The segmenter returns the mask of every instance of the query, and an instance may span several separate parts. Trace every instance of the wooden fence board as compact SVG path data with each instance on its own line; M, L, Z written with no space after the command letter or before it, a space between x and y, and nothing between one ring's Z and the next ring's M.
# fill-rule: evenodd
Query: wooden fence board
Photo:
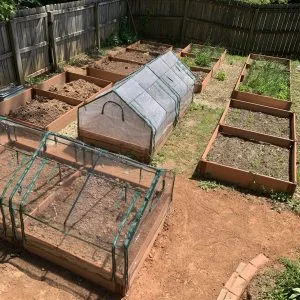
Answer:
M7 24L3 23L0 23L0 87L8 84L12 82L16 82L17 81L17 77L15 72L14 59L8 32Z

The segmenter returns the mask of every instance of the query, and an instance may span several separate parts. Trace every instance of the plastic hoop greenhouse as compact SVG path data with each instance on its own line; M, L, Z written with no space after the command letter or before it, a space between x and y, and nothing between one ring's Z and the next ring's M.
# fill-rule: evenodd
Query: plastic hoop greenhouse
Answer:
M0 162L4 167L0 178L1 206L0 224L3 238L21 244L29 251L58 264L108 289L123 294L127 291L139 267L147 255L162 225L172 199L174 177L172 173L161 169L152 168L122 156L89 146L81 142L50 132L44 133L35 129L22 126L1 117L0 122Z
M121 81L108 91L90 102L85 104L78 109L78 135L80 139L89 144L102 147L111 151L134 157L142 161L148 162L153 154L164 142L167 138L173 127L186 110L193 98L193 94L195 78L188 68L184 66L171 50L165 54L160 56L143 67L125 79Z

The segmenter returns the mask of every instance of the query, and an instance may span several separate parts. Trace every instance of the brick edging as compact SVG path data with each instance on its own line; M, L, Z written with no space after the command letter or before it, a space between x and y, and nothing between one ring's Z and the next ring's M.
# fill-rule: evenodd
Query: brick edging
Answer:
M265 255L260 254L253 258L248 264L241 262L226 283L224 287L217 298L217 300L239 300L243 294L247 286L252 279L257 273L259 268L265 265L269 260Z

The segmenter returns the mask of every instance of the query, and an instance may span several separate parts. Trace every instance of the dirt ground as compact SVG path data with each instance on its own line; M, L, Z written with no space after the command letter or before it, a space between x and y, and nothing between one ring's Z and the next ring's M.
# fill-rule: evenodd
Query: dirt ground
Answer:
M89 98L94 94L100 91L101 89L102 88L93 83L88 82L82 79L72 81L61 86L51 86L48 91L73 98L75 98L81 100L85 100Z
M64 102L54 99L49 99L42 97L37 96L24 106L20 107L14 112L9 115L11 117L26 121L42 127L49 125L53 121L68 111L73 108L73 106Z
M239 193L228 188L206 191L199 188L197 181L193 181L177 176L172 207L162 232L156 241L154 246L125 299L129 300L178 299L191 299L212 300L216 298L220 290L240 261L248 261L261 252L273 259L283 255L291 255L299 245L300 233L300 226L299 217L288 211L277 212L264 199ZM56 287L62 289L56 299L63 299L66 290L78 299L118 299L118 297L91 287L86 287L83 280L79 280L77 277L66 280L61 277L65 271L58 270L58 275L45 275L46 271L50 273L52 267L44 263L38 265L39 278ZM16 282L16 288L12 289L0 290L0 299L39 299L30 294L19 298L17 293L29 293L19 271L7 272L2 270L1 275L8 281ZM50 287L46 284L41 288L41 282L28 278L28 285L46 293ZM12 258L10 264L18 264L19 258ZM27 259L34 263L34 258ZM74 299L69 294L67 299Z

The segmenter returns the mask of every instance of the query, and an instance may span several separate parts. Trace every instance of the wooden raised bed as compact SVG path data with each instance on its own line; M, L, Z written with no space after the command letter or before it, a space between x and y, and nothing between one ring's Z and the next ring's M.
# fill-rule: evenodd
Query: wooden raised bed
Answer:
M289 92L289 97L287 100L283 100L268 96L256 94L250 92L240 91L239 88L242 82L245 80L247 71L251 68L251 62L254 60L259 60L272 61L280 63L286 66L288 71L291 77L291 63L289 59L268 56L255 54L249 54L240 74L238 78L235 86L231 96L235 99L249 102L280 109L286 110L290 110L292 103L290 94ZM289 76L289 91L290 89L290 84L291 80Z
M242 124L238 126L227 125L227 121L230 109L237 109L254 112L262 113L263 114L262 118L266 119L267 116L273 116L282 119L286 119L289 127L289 132L287 136L279 136L277 127L279 122L276 120L273 121L273 126L269 126L274 127L273 134L265 134L265 128L264 124L258 125L259 130L251 130L247 129L246 131L259 133L275 137L273 138L280 137L285 139L296 140L296 114L291 112L270 107L232 99L231 100L226 107L221 117L219 124L221 125L244 129L246 126ZM252 120L252 122L257 122L257 120Z
M103 69L95 67L94 65L91 65L86 68L86 72L87 76L91 76L93 77L111 81L113 83L115 83L123 79L132 73L136 70L141 66L141 64L133 62L127 62L121 61L110 56L99 60L94 64L100 64L105 62L108 61L112 62L112 67L108 70ZM121 63L127 64L133 66L134 71L124 72L118 69L120 64L123 64Z
M159 55L163 54L168 51L173 49L173 46L169 44L166 44L149 41L144 40L140 40L128 46L127 47L128 50L132 50L141 52L145 53L147 52L153 55Z
M50 131L57 132L64 128L71 122L76 120L78 107L82 106L82 102L76 99L71 98L60 95L54 95L51 93L41 90L36 90L32 88L29 88L18 94L9 98L9 100L5 101L5 106L2 107L1 114L4 115L8 115L8 118L17 122L23 125L39 129L45 131ZM68 110L64 113L59 116L48 124L43 126L35 123L14 117L10 116L9 114L13 113L21 107L26 106L37 96L46 98L50 100L55 99L63 103L65 103L73 107Z
M66 71L66 72L61 73L50 78L50 79L46 80L39 84L34 86L36 90L43 90L48 92L48 95L52 94L54 97L59 94L58 93L52 92L49 91L50 88L54 86L58 86L56 87L62 86L67 83L81 79L87 82L92 83L101 88L97 93L95 93L88 98L83 100L84 99L78 99L82 102L88 102L94 99L95 98L100 94L112 87L112 82L107 80L92 77L74 73Z
M236 185L244 188L266 192L285 192L291 194L293 194L296 188L297 183L296 170L296 164L297 156L296 158L297 145L296 141L290 140L249 131L237 128L218 124L198 164L196 172L197 174L210 179L214 179ZM231 137L236 137L251 142L261 142L280 147L289 150L289 180L284 180L264 175L233 167L229 165L224 165L213 161L209 161L207 157L212 148L213 145L217 138L220 134ZM223 151L230 151L230 149L223 149Z
M224 60L227 52L225 49L224 52L219 56L221 57L214 57L211 59L215 62L214 63L211 68L202 67L194 65L189 68L193 72L202 72L207 73L201 80L196 82L194 91L195 93L199 93L204 92L212 77L220 67ZM191 43L183 49L180 53L181 58L182 57L188 57L195 58L195 55L190 53L192 45L192 43ZM203 45L196 44L199 48ZM211 47L214 48L216 47Z
M62 168L62 172L52 173L47 166L44 171L45 177L40 173L34 186L37 191L41 188L41 192L38 196L34 193L30 194L20 215L17 207L22 197L13 198L15 210L15 219L20 226L22 214L24 223L23 234L21 228L17 225L16 232L17 241L22 241L25 249L48 260L66 268L79 275L114 292L124 295L131 285L139 269L148 255L166 217L172 198L174 177L171 173L163 171L159 172L149 167L145 166L140 169L129 163L128 172L124 173L125 169L121 167L122 163L126 166L122 159L116 169L125 176L125 184L132 179L132 172L137 173L139 180L136 185L133 179L128 186L129 201L135 191L139 191L141 198L135 202L138 210L144 212L136 232L131 231L133 219L137 218L137 211L131 209L132 216L128 220L125 231L116 250L116 268L113 274L112 253L111 246L102 246L101 233L99 245L89 241L92 237L98 240L98 236L93 236L94 232L86 231L86 225L90 226L91 221L101 228L100 216L92 215L97 209L104 210L108 217L112 213L113 224L121 224L123 217L115 219L115 210L120 210L125 214L132 202L124 202L121 207L114 205L118 195L118 190L113 191L117 185L121 188L122 186L118 176L114 177L114 165L105 160L99 161L97 166L92 172L90 167L94 164L96 151L92 148L87 148L82 154L74 144L74 154L69 145L63 143L56 146L56 140L54 135L52 142L45 144L43 157L54 158L49 167L53 164L58 168L56 161L65 163ZM57 224L61 224L61 213L64 212L62 221L69 211L69 207L65 205L69 199L68 193L79 187L76 180L84 175L82 182L90 178L94 178L94 174L104 182L113 186L108 196L105 184L91 186L102 191L105 197L97 199L98 193L90 193L90 187L86 189L79 202L77 202L76 218L69 222L67 231L61 230ZM40 168L41 162L39 156L29 170L30 176L25 175L24 182L27 190L36 168ZM125 243L127 228L134 234L126 255L122 245ZM62 180L48 180L49 172L54 176L62 176ZM9 225L6 239L12 242L12 229ZM154 188L152 195L146 202L145 196L152 187ZM84 165L80 164L81 160L72 155L83 155ZM111 177L101 171L109 168ZM90 200L91 194L97 202L94 206ZM7 205L5 210L8 217L7 221L10 220ZM78 231L79 236L72 234L73 229ZM147 203L145 211L140 209ZM73 198L68 204L72 207ZM107 238L105 228L103 234ZM81 211L82 206L87 212ZM15 143L22 147L22 143ZM0 229L2 224L0 215ZM115 236L113 229L111 233ZM126 263L127 268L123 268Z
M121 49L121 50L117 52L112 55L109 55L110 59L116 61L133 63L141 65L145 65L146 64L157 57L158 56L157 54L153 55L154 54L144 53L139 51L126 49Z

